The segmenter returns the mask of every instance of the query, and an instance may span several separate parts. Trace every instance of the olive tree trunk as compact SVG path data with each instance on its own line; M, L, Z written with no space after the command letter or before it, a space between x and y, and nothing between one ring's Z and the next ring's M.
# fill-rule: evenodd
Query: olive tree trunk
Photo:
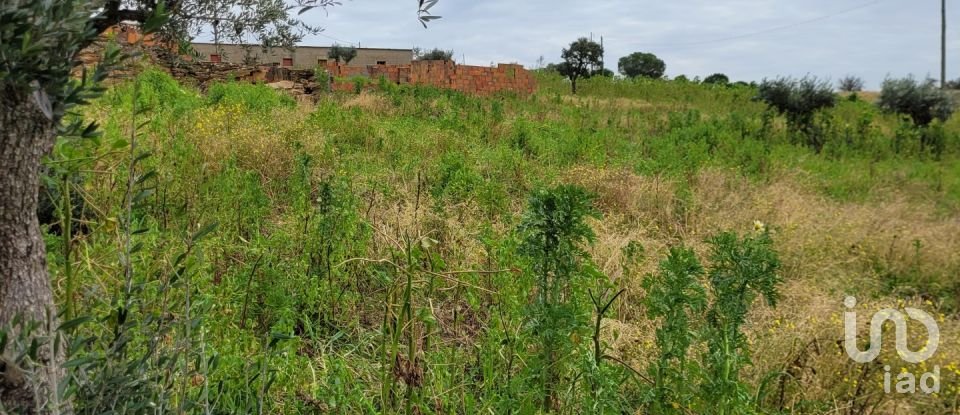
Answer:
M41 158L51 150L56 136L56 123L45 116L31 95L8 90L0 92L4 97L0 102L0 329L9 330L11 322L19 315L26 321L36 321L41 325L32 335L44 338L56 333L57 315L50 279L46 267L46 252L37 217L38 190ZM15 326L8 335L11 340L0 362L0 399L5 413L58 413L56 387L63 373L63 353L54 353L49 340L39 349L37 364L22 369L13 360L12 340L20 334Z

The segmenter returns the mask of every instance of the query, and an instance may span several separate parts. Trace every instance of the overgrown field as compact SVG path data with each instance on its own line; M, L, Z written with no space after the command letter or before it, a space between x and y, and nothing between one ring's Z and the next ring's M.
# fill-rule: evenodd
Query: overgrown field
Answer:
M898 115L882 113L869 102L845 99L816 118L824 144L819 152L799 143L782 118L753 99L756 89L661 81L585 80L574 97L561 79L543 75L535 96L478 98L445 91L385 85L376 93L324 96L316 103L300 103L263 85L218 84L201 93L149 68L85 109L85 118L101 122L102 137L60 140L48 162L47 190L56 206L47 237L49 263L61 307L76 321L69 365L76 410L86 413L425 413L886 414L956 414L960 360L960 119L941 124L945 144L940 155L923 150L918 129ZM882 308L920 307L938 319L941 345L932 359L915 365L897 358L892 325L887 324L881 357L869 364L854 363L843 349L845 296L857 296L862 350L871 314ZM893 375L939 371L940 393L884 394L885 365ZM910 349L921 349L927 337L912 323Z

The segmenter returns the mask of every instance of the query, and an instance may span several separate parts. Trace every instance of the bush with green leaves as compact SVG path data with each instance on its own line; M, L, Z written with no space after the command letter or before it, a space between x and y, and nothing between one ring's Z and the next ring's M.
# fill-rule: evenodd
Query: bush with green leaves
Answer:
M787 77L770 80L766 78L758 87L758 98L779 113L786 116L789 129L794 133L800 135L806 144L818 151L823 147L825 140L814 124L816 114L823 109L833 107L835 103L835 94L827 81L808 76L798 79Z
M925 127L935 120L947 121L954 111L954 102L945 92L938 88L934 80L930 79L922 82L912 77L898 79L887 79L883 82L881 91L877 104L884 111L899 113L910 117L915 125Z

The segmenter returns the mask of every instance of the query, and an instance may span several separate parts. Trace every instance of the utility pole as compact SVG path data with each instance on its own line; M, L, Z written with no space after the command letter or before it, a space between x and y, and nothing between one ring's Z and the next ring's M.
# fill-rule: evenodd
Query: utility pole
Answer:
M604 38L601 34L600 40L601 50L602 50L600 66L601 71L606 68L605 67L605 49L603 49L604 42Z
M941 15L942 19L941 36L941 89L946 89L946 26L947 22L946 15L946 0L941 0Z

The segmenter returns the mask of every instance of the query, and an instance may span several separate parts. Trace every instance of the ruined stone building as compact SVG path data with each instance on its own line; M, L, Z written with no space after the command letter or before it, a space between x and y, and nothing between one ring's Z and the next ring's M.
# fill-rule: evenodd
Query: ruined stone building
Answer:
M219 49L215 44L194 42L192 46L198 55L201 62L228 63L241 63L251 65L273 65L295 69L311 69L320 66L326 66L329 60L328 55L330 47L304 46L298 46L291 50L280 48L274 48L266 52L258 45L219 44ZM402 65L410 64L413 59L413 49L357 48L357 56L350 62L350 66L385 65Z

